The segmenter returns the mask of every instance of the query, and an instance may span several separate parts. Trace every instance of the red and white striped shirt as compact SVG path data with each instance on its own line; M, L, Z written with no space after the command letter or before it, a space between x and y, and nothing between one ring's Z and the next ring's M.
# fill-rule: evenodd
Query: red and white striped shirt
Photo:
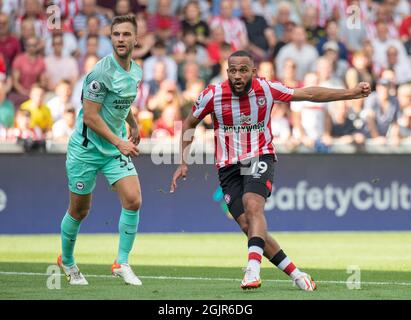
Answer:
M271 129L271 113L274 103L278 101L289 102L295 90L289 88L278 82L272 82L262 78L253 78L251 87L248 94L240 97L233 94L228 81L215 85L209 85L200 95L193 107L193 116L199 119L203 119L208 114L212 114L214 125L215 159L218 168L231 164L235 164L239 161L265 154L275 154L275 150L273 144L273 137Z

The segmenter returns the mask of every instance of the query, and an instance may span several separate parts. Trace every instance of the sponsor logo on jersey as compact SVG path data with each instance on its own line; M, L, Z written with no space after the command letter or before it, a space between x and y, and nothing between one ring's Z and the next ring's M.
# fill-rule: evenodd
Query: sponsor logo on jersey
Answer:
M247 125L251 124L251 116L246 116L245 114L241 113L240 116L240 123L243 125L247 124Z
M133 99L117 99L113 101L114 107L116 109L125 109L129 108L132 103L135 100Z
M254 131L263 132L264 132L265 125L264 127L264 121L261 121L261 122L251 125L242 125L232 126L224 125L223 127L224 133L230 133L234 132L235 133L239 133L246 132L246 133Z

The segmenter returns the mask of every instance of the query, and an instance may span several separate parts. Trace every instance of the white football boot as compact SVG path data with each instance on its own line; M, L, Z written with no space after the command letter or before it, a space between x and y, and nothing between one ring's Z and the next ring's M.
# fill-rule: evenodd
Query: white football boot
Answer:
M260 287L262 283L260 276L258 272L249 267L248 267L244 269L245 274L240 286L241 288L245 290L250 289L256 289Z
M73 264L75 265L69 267L64 265L62 262L62 256L60 255L57 260L57 262L58 266L62 269L66 277L66 278L70 285L88 285L87 281L80 271L76 264Z
M119 264L115 261L112 266L111 268L113 276L122 277L125 283L131 285L142 285L142 283L140 279L135 275L131 268L129 264Z
M300 289L306 291L312 291L316 290L317 287L315 282L314 281L311 276L306 273L302 272L301 272L294 277L293 276L293 281L294 285L298 287Z

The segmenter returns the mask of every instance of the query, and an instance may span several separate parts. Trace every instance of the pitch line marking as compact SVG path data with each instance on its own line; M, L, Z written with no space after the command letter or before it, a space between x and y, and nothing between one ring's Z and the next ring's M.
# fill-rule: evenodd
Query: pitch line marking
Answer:
M161 276L138 276L143 279L166 280L170 280L207 281L241 281L241 279L227 278L219 278L197 277L183 277ZM411 286L411 282L381 282L365 281L361 281L361 284L368 285L378 285ZM0 275L10 275L33 276L50 276L50 274L42 273L18 272L12 272L0 271ZM346 281L328 280L316 280L317 283L332 284L346 284ZM94 278L114 278L110 275L100 275L84 274L85 277ZM265 279L264 282L268 282L281 283L289 282L292 280L272 279ZM65 276L62 273L61 276Z

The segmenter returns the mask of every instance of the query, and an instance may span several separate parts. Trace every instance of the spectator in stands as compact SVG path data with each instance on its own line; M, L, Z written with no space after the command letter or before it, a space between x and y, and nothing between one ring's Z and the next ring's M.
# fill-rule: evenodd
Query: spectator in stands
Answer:
M354 11L354 14L359 15L359 17L354 16L351 10L346 10L346 16L341 17L338 23L339 29L339 38L346 47L349 52L354 52L362 50L364 40L367 38L367 23L365 14L365 10L363 8L365 1L355 0L350 0L348 4L350 6L354 6L351 8L360 8L359 13L358 10Z
M101 34L101 23L97 16L90 16L87 20L87 31L83 32L83 36L79 38L79 48L82 55L86 54L87 46L87 40L89 35L98 36L98 44L97 55L102 58L111 53L112 53L112 46L111 42L107 36Z
M323 46L323 57L327 59L331 62L333 72L332 76L342 81L344 78L349 66L347 61L341 58L340 59L339 50L340 50L338 45L337 42L333 41L327 41Z
M6 66L6 62L3 56L4 55L0 53L0 81L4 81L6 78L7 67Z
M211 36L207 44L207 49L208 55L210 59L210 63L214 65L219 63L223 60L223 56L222 52L226 46L230 52L234 51L234 45L230 43L225 42L225 36L223 27L221 25L217 25L211 29Z
M13 127L14 123L14 119L15 113L14 107L11 101L6 98L6 86L4 82L0 80L0 142L1 140L5 141L8 135L8 130Z
M21 26L21 31L19 35L20 37L20 43L22 50L23 51L27 51L26 45L28 39L34 37L38 39L38 42L37 49L39 53L42 53L45 45L43 40L44 39L37 36L35 30L34 20L30 19L26 19L28 20L24 20Z
M149 96L154 96L159 90L162 83L166 80L167 76L167 72L165 63L160 60L155 62L153 73L153 78L150 80L146 82L148 84L149 88Z
M242 20L246 27L247 32L249 39L249 44L248 49L253 56L255 61L258 62L267 59L272 56L276 42L276 37L272 28L270 28L263 16L255 15L252 9L251 4L251 0L242 0L241 2Z
M354 144L358 146L363 146L365 141L365 136L360 129L356 128L353 121L349 115L349 109L347 101L335 101L331 102L328 109L330 114L331 120L330 140L327 142L335 144L344 145Z
M290 120L290 111L289 104L282 102L276 102L276 103L272 111L271 118L271 123L272 133L274 137L274 143L276 144L278 143L284 145L287 149L292 150L298 143L292 138Z
M76 61L73 57L69 56L64 56L62 51L63 47L63 36L60 34L55 34L53 37L52 43L54 51L54 55L50 55L45 58L46 70L46 75L48 83L48 91L54 91L56 87L61 80L67 79L73 87L74 86L79 77L78 65Z
M330 88L343 88L345 87L344 83L341 79L336 77L334 74L332 61L328 59L325 57L320 57L316 62L316 68L317 74L319 78L319 82L320 86L322 86Z
M22 24L26 21L30 20L33 23L36 37L42 39L44 38L48 31L46 17L39 0L24 0L22 14L18 18L15 25L16 27L16 33L20 35L22 28Z
M336 43L338 47L339 58L343 60L347 60L348 58L348 51L344 43L340 40L339 35L339 29L337 21L331 20L327 22L326 27L326 36L320 39L319 43L317 45L317 49L319 53L319 55L323 55L326 49L324 46L326 43L330 43L331 40L333 42L331 43Z
M283 34L283 37L279 39L276 39L276 44L273 51L273 58L276 58L280 50L286 45L292 42L294 27L295 29L296 25L294 22L290 22L285 25L285 26Z
M137 44L133 52L133 59L147 59L151 55L150 50L154 45L156 40L153 32L149 32L147 26L147 22L145 17L143 14L139 14L136 19L137 21Z
M153 77L154 67L157 61L162 61L165 63L167 71L167 79L177 82L177 65L175 61L171 57L167 56L166 46L164 42L158 39L154 45L151 51L151 56L144 61L143 68L143 72L145 81L150 81Z
M74 30L78 38L83 37L87 32L88 25L88 21L91 16L96 16L99 21L99 25L101 34L108 36L110 33L110 26L108 18L102 13L98 12L98 8L96 5L96 0L82 0L83 2L82 10L74 17Z
M21 47L18 39L14 35L10 34L10 30L9 19L7 15L3 13L0 13L0 53L4 56L6 64L8 71L11 66L15 57L21 52Z
M187 61L182 67L182 75L180 85L181 90L186 90L192 85L198 85L204 87L205 83L203 79L201 79L200 74L200 68L198 64L194 61Z
M400 39L405 42L411 38L411 14L409 14L403 18L399 27L399 31Z
M65 56L75 56L75 57L79 56L78 42L75 36L72 32L68 32L62 29L54 28L46 35L45 42L45 54L46 56L54 54L53 41L53 37L56 35L61 35L63 38L63 42L62 55Z
M398 99L400 107L400 111L398 119L399 134L403 142L410 144L411 142L411 83L401 85L398 89Z
M13 102L15 106L19 106L21 103L29 98L30 91L34 83L39 82L44 85L46 81L45 75L46 67L43 57L38 52L38 39L34 37L27 39L27 51L18 55L13 61L12 70L13 92L9 97Z
M46 103L50 110L54 122L55 122L63 118L64 111L69 107L74 108L70 101L72 93L72 84L70 81L63 79L57 85L55 89L55 96Z
M188 31L192 31L196 36L196 42L204 46L206 45L209 39L210 33L209 27L207 23L201 19L200 7L197 1L189 0L184 8L183 15L183 19L181 20L181 24L183 33L187 33Z
M96 56L89 56L85 59L84 66L84 70L80 78L76 83L73 89L73 93L71 97L71 102L76 111L76 115L79 112L82 106L81 98L82 94L82 89L84 81L89 72L90 72L98 61L100 59Z
M329 0L325 1L311 0L303 0L304 5L303 8L303 12L310 7L314 7L317 12L317 20L316 24L321 27L325 27L327 22L332 19L338 19L339 11L339 6L340 0Z
M201 45L197 43L196 36L195 32L191 30L186 30L183 34L182 40L180 41L174 46L173 53L174 60L179 64L185 61L187 52L189 48L195 48L196 52L196 62L200 65L205 66L209 66L210 62L209 61L209 57L206 49Z
M278 4L276 12L275 23L273 26L273 30L275 34L276 39L280 39L284 37L283 36L284 30L287 24L291 22L296 22L291 19L291 15L292 9L290 2L286 1L282 1Z
M86 49L85 53L80 55L79 59L77 60L80 74L85 72L85 64L88 58L88 57L93 56L93 57L102 58L98 56L99 38L97 35L89 35L87 36L86 45Z
M280 81L288 87L293 88L297 88L302 87L302 82L297 80L296 77L296 70L297 66L296 62L292 59L287 59L284 61L284 65L283 76Z
M130 2L130 0L117 0L115 5L114 12L116 16L125 15L131 14L132 12Z
M175 82L171 80L166 80L161 84L160 89L148 102L148 110L152 111L154 115L154 120L159 119L162 113L167 107L171 107L177 110L181 107L182 99L181 94Z
M398 128L398 123L397 123L399 111L399 104L397 98L389 95L389 88L392 84L386 79L382 79L377 82L376 92L371 93L371 95L365 99L364 111L366 112L366 124L367 122L366 131L367 137L373 139L373 143L378 144L384 144L388 142L399 143ZM390 131L395 135L390 137L389 132Z
M276 81L276 77L275 68L273 62L269 61L263 61L258 65L257 72L258 76L262 78L264 78L270 81Z
M235 50L247 49L249 42L246 28L243 21L238 18L233 16L233 0L221 0L220 5L220 15L212 18L210 22L210 28L213 29L218 26L220 26L224 29L225 42L229 43L233 45Z
M396 38L392 38L388 36L388 29L387 25L383 22L378 22L376 26L377 33L377 37L372 42L373 47L374 51L373 60L379 70L386 68L388 64L387 59L387 49L392 46L396 48L398 52L398 63L401 65L409 64L409 60L404 46L402 42Z
M269 0L253 0L252 7L253 11L255 15L263 16L268 24L271 28L275 23L275 16L277 11L277 7L276 4Z
M63 112L63 116L53 124L52 131L53 140L57 142L62 142L67 143L72 133L74 132L75 128L76 113L74 107L68 104Z
M180 109L181 114L181 118L185 119L191 112L194 104L198 97L204 89L204 83L201 81L197 81L192 83L188 81L186 89L182 92L182 103Z
M345 80L347 87L351 89L355 87L358 83L363 82L369 82L373 87L374 83L374 79L371 70L371 61L363 51L358 51L353 54L352 63L352 67L348 69L345 76Z
M220 71L218 75L214 76L210 81L210 84L216 84L221 83L227 80L228 78L227 74L228 64L228 60L224 60L220 63L219 67Z
M325 37L326 35L325 29L317 24L318 16L318 14L316 8L312 6L308 6L304 11L304 13L302 17L302 23L306 31L308 44L309 43L316 47L321 38Z
M157 121L155 125L155 129L153 133L153 139L166 138L172 138L178 134L175 129L175 124L180 118L179 112L179 108L172 105L168 105L162 112L160 117Z
M296 80L302 80L305 74L312 70L314 64L318 57L317 50L311 45L307 43L306 38L306 33L304 27L298 26L293 29L292 42L288 44L281 48L276 58L276 68L279 78L283 77L283 73L284 61L288 58L293 59L297 64L297 71Z
M312 150L320 149L323 145L323 139L327 134L326 128L329 128L330 118L328 112L328 103L318 103L305 101L291 102L291 110L293 113L293 137ZM304 86L319 86L319 77L314 73L307 73L304 78Z
M406 61L405 59L402 64L399 60L398 53L398 49L394 46L389 46L386 52L387 56L387 64L386 68L393 71L395 74L396 81L398 84L402 84L411 81L411 62L410 60Z
M176 16L172 14L171 7L171 0L157 0L156 12L148 16L147 24L149 32L157 33L161 29L170 31L170 37L177 37L181 29L180 22Z
M32 126L32 120L30 111L26 110L18 110L16 114L16 119L15 126L12 133L12 139L24 148L25 152L29 152L38 150L43 151L46 149L45 140L46 137L42 130L37 126Z
M38 84L34 84L30 91L30 99L26 101L22 104L20 109L30 111L30 124L31 128L39 127L45 135L49 134L53 124L53 119L50 110L44 101L45 90Z

